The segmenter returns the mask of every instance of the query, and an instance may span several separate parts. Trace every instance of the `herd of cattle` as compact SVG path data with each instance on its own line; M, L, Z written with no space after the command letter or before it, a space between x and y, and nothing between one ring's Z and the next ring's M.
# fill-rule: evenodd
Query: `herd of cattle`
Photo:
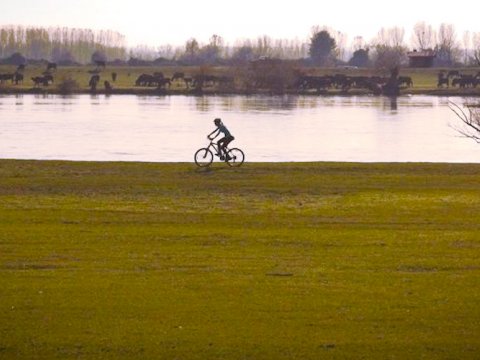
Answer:
M319 92L327 90L331 88L340 89L346 91L352 88L366 89L376 93L380 92L382 88L390 79L386 77L374 76L349 76L342 74L337 74L333 75L313 76L299 76L294 86L300 91L315 90ZM397 80L397 85L409 87L413 86L413 82L410 76L399 76Z
M48 62L46 69L41 75L33 76L31 79L35 87L39 87L40 85L47 86L54 82L53 71L57 70L57 64ZM18 85L24 82L24 75L25 65L19 65L14 73L0 74L0 84L4 84L9 81L13 84Z
M454 87L458 86L460 88L476 88L476 86L480 84L480 70L476 75L467 74L463 74L456 70L451 70L447 72L443 71L438 72L438 76L437 87L442 87L446 86L447 87L451 86Z
M47 86L54 83L54 73L57 69L57 64L53 62L48 62L46 66L46 70L39 75L31 77L32 82L34 87ZM18 85L24 82L24 78L25 64L17 65L17 69L12 73L0 74L0 84L6 84L9 80L13 84ZM93 72L98 72L101 67L105 68L105 61L96 61L97 69ZM97 76L93 75L90 80L89 85L90 87L93 82L94 83ZM114 76L112 72L112 77L116 77L116 73Z
M144 73L138 76L134 83L135 86L142 87L154 87L160 89L169 87L173 84L183 83L186 88L197 88L206 86L225 85L233 85L234 78L226 76L202 75L187 76L182 72L175 72L172 77L167 77L161 72L156 72L152 74ZM47 86L54 83L54 74L57 68L56 63L48 63L46 70L39 75L31 77L34 87ZM25 65L19 65L14 73L0 74L0 84L5 84L9 82L16 85L24 82L24 75ZM100 81L100 72L97 63L97 68L88 72L91 74L88 85L91 90L95 90ZM110 90L113 88L110 81L104 80L105 89ZM117 72L111 72L111 80L114 84L117 79Z
M226 85L232 85L234 81L234 77L209 75L201 74L188 77L182 72L175 72L171 78L167 77L166 78L162 72L156 72L153 74L142 74L135 80L135 86L140 86L164 88L166 85L170 86L176 82L183 82L186 88L197 88L205 86Z
M316 76L298 75L290 88L302 92L314 91L321 92L330 89L338 89L342 91L347 91L352 88L365 89L375 93L381 93L382 88L391 78L376 76L349 76L341 74ZM155 72L151 74L143 73L136 78L134 85L138 87L153 87L160 89L181 84L187 89L193 88L197 89L210 86L227 86L233 88L234 78L229 76L218 76L202 74L187 76L182 72L176 72L170 77L165 76L162 72ZM437 87L444 87L475 88L480 82L480 71L476 75L462 74L454 69L450 71L439 71ZM31 77L34 87L47 86L54 83L54 74L57 69L57 64L49 62L42 74ZM0 84L10 83L17 85L24 82L24 75L25 65L19 65L14 73L0 74ZM88 85L91 90L95 90L100 80L100 70L105 68L105 62L97 62L97 69L90 71L91 75ZM399 76L396 81L398 87L410 87L414 85L410 76ZM104 80L105 90L113 89L110 81ZM117 79L117 73L111 72L111 81L115 83ZM254 82L254 86L259 89L267 84Z

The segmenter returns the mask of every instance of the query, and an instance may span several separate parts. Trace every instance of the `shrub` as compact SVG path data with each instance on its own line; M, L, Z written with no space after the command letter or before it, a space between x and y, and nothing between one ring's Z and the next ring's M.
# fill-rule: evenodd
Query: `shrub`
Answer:
M294 83L296 77L295 73L296 73L294 64L290 62L277 59L263 58L258 60L252 61L245 67L241 67L242 71L237 72L243 85L243 88L248 91L261 90L266 90L275 93L282 93Z
M70 94L74 93L80 89L78 82L70 77L65 77L58 83L57 87L60 93L63 94Z

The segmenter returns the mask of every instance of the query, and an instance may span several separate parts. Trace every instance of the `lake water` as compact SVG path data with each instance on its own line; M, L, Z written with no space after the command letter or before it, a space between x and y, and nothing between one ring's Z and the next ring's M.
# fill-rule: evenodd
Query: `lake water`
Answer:
M259 162L298 161L413 162L480 162L480 144L460 136L453 127L460 125L460 121L448 107L448 98L425 96L398 97L396 101L383 97L250 96L153 96L149 97L129 95L99 96L82 95L67 97L55 96L11 95L0 97L0 158L120 161L192 162L194 151L207 144L206 135L214 129L213 119L220 116L236 138L232 145L243 148L247 161ZM455 103L462 104L465 99L454 98Z

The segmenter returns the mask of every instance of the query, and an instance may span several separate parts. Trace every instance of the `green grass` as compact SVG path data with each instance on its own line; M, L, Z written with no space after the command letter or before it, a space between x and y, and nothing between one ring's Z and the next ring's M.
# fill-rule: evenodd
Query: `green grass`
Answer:
M135 84L136 79L142 74L152 74L155 72L161 72L167 77L172 77L175 72L184 72L185 76L190 77L198 73L202 70L197 66L185 67L177 66L145 67L137 66L109 66L105 69L100 69L100 82L96 88L100 91L104 89L103 81L108 80L116 91L129 91L133 93L147 89L152 91L156 88L137 87ZM46 90L51 92L55 91L58 84L62 79L69 78L76 80L81 90L86 91L90 90L89 82L92 75L91 71L95 71L95 66L59 66L57 71L52 71L55 80L54 84L49 85ZM41 76L47 66L33 65L27 65L24 72L25 81L17 85L8 83L4 84L0 84L0 91L9 89L30 90L34 85L31 78L35 76ZM201 69L204 71L218 75L223 75L233 70L223 67L210 67ZM183 81L177 81L171 84L170 90L174 93L185 91L186 87ZM0 74L5 73L11 73L15 72L16 66L0 65ZM112 72L117 72L117 78L114 83L112 79Z
M113 85L113 93L130 93L134 94L155 93L155 87L135 87L135 82L139 75L144 73L151 74L155 72L161 72L167 77L171 77L176 72L183 72L187 78L203 72L207 74L231 76L235 78L235 90L219 86L205 87L204 91L208 93L239 92L244 91L241 84L244 76L239 68L231 66L160 66L156 67L114 66L108 66L100 72L100 82L97 87L98 92L104 91L103 81L107 80ZM426 94L449 95L472 95L479 96L480 88L437 88L437 75L440 70L446 71L449 69L439 68L400 68L400 75L412 77L414 87L401 89L401 94ZM89 80L92 75L89 71L95 70L94 66L59 66L57 71L53 72L55 83L41 90L50 93L58 92L57 86L63 79L70 78L75 80L80 87L75 92L89 92ZM0 93L7 93L12 92L27 93L32 91L33 85L32 77L41 75L45 70L47 66L33 65L27 65L24 73L25 81L18 85L8 83L0 84ZM389 76L389 72L373 69L346 69L339 67L337 68L305 68L301 70L311 75L331 75L339 73L351 76ZM169 94L182 94L190 92L182 81L176 81L167 89ZM11 65L0 65L0 74L15 72L16 67ZM462 74L475 74L480 70L477 68L457 68ZM349 89L348 94L365 94L365 90L359 89ZM116 82L112 81L111 72L116 72L118 76ZM334 95L342 92L338 90L330 89L328 93Z
M216 163L211 170L199 170L192 164L44 162L0 160L0 359L478 359L480 352L480 164L370 164L324 163L247 164L235 170Z

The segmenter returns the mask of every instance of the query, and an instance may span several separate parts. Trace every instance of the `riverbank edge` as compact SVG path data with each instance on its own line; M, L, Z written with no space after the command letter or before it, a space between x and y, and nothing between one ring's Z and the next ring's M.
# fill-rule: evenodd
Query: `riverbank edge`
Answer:
M99 165L113 165L126 166L130 165L150 167L151 166L169 167L184 166L189 166L200 171L208 172L213 170L217 170L221 168L227 170L238 171L247 166L251 168L268 165L274 168L281 168L323 166L330 166L377 167L375 166L396 167L408 166L417 167L436 167L449 166L456 167L471 166L480 168L480 163L468 162L410 162L406 161L402 162L379 162L337 161L293 161L271 162L258 162L252 161L244 163L241 167L228 167L224 162L215 162L208 167L199 167L192 161L159 162L151 161L130 161L114 160L110 161L106 160L78 160L56 159L27 159L5 158L0 158L0 169L4 163L9 165L16 162L20 164L42 164L77 165Z
M74 95L126 95L149 96L173 96L177 95L184 96L286 96L367 96L383 96L381 95L376 95L361 89L352 89L348 91L335 90L320 92L310 92L288 91L281 92L267 91L221 91L206 89L201 91L195 90L177 90L134 88L126 88L106 90L102 89L94 91L87 89L80 89L69 92L65 92L55 88L0 88L0 95L61 95L65 96ZM444 97L480 97L480 88L469 88L467 89L401 89L399 96L426 95Z

